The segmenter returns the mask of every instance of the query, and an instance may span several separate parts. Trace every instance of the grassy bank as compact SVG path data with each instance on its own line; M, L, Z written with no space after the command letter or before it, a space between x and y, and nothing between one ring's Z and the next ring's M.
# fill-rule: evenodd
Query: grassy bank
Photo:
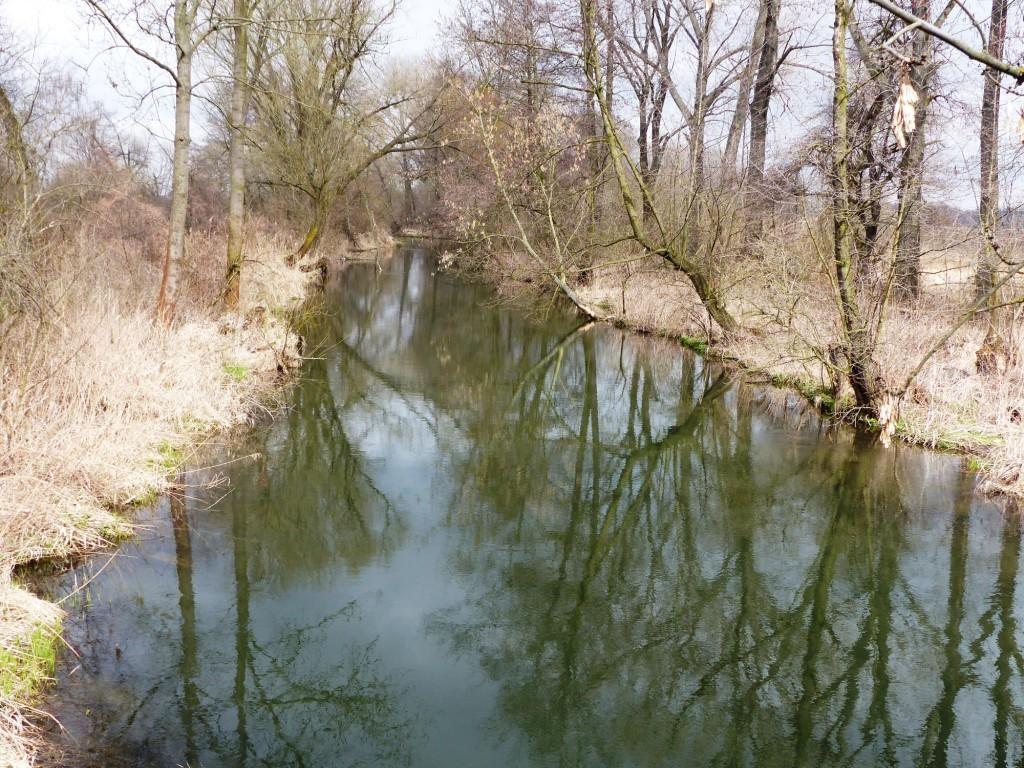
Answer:
M629 253L614 252L597 261L626 262L595 269L576 290L581 300L610 322L637 331L678 339L697 351L721 358L747 372L749 380L796 390L827 414L854 421L859 419L847 384L835 385L829 372L828 349L841 337L830 288L812 262L780 265L762 260L734 268L722 280L730 286L728 308L744 327L755 331L723 340L684 276L654 261L629 261ZM1022 339L1014 339L1010 366L990 374L978 374L974 361L986 333L981 321L963 326L928 360L899 406L896 436L907 443L963 453L970 457L969 465L980 472L983 491L1024 498L1024 380ZM888 308L878 349L878 361L886 381L900 384L959 314L972 287L973 262L947 253L931 257L924 267L926 278L922 297L912 305ZM525 259L509 255L504 259L472 259L470 268L497 283L504 296L540 305L550 301L553 286Z
M257 225L250 238L239 312L223 315L216 292L223 241L209 233L191 236L187 297L172 328L162 329L151 322L155 265L123 252L124 241L106 239L98 249L88 234L56 257L50 273L52 304L45 320L26 321L10 329L0 351L0 726L0 767L30 765L33 732L28 724L33 695L52 674L60 637L60 608L35 597L19 583L18 567L28 563L83 554L117 540L131 532L130 509L168 488L177 469L210 434L248 422L271 407L302 351L291 325L318 271L285 264L291 241Z

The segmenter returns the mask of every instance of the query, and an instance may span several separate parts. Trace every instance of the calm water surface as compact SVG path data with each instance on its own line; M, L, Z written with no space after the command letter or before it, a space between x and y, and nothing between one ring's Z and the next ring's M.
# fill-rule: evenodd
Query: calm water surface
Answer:
M68 765L308 766L619 766L1020 765L1024 757L1024 675L1020 521L976 499L958 460L901 447L884 451L862 436L822 425L784 395L736 385L721 371L673 345L598 327L582 328L568 314L534 318L494 304L488 291L436 273L429 254L406 250L378 270L371 265L350 267L327 293L330 315L310 337L321 359L309 361L289 412L222 458L228 483L169 500L142 517L146 529L111 561L97 557L61 582L60 591L94 578L70 604L69 639L80 656L65 655L53 708L67 727Z

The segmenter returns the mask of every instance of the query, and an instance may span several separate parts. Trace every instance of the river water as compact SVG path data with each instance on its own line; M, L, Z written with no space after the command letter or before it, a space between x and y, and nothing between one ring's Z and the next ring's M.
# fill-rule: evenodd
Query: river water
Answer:
M978 499L958 459L903 447L882 450L871 437L823 424L790 395L734 383L728 373L669 342L591 326L557 310L536 317L496 304L490 291L438 272L429 253L407 249L381 265L352 265L327 289L327 315L309 335L312 352L288 412L218 457L223 467L186 476L193 484L221 473L226 481L160 503L141 515L142 532L110 558L95 557L61 580L57 593L89 581L68 603L68 642L51 708L65 725L66 765L327 766L622 766L1019 765L1024 758L1024 675L1020 520Z

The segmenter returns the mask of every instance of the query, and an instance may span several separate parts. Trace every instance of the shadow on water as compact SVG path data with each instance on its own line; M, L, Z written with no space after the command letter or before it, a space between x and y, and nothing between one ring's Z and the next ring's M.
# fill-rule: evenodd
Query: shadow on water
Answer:
M66 727L67 760L76 765L331 766L1019 765L1024 758L1024 663L1020 597L1021 519L980 501L956 459L901 447L883 451L867 435L829 428L783 395L737 384L723 371L670 344L579 323L567 314L534 319L494 305L486 290L437 274L429 254L405 250L380 273L371 265L349 267L329 289L332 312L313 333L314 349L287 415L252 436L225 470L231 485L168 498L144 516L145 532L108 565L88 563L59 583L57 593L95 577L70 603L69 639L80 656L66 655L51 707Z

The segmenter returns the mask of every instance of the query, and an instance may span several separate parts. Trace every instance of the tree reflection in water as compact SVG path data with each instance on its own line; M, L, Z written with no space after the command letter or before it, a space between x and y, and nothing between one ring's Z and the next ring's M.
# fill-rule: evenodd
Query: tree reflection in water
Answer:
M1018 765L1024 757L1024 663L1020 617L1021 519L979 502L955 459L903 448L879 449L868 436L827 427L784 396L737 384L726 372L663 341L645 340L559 314L531 319L494 303L485 290L435 274L428 256L406 251L384 270L350 267L330 293L335 311L310 336L315 353L295 393L292 409L236 452L258 458L227 465L232 489L174 498L159 510L151 533L95 581L93 603L72 615L71 637L82 653L82 672L66 677L62 695L102 712L101 741L131 746L134 760L212 765L623 766Z

